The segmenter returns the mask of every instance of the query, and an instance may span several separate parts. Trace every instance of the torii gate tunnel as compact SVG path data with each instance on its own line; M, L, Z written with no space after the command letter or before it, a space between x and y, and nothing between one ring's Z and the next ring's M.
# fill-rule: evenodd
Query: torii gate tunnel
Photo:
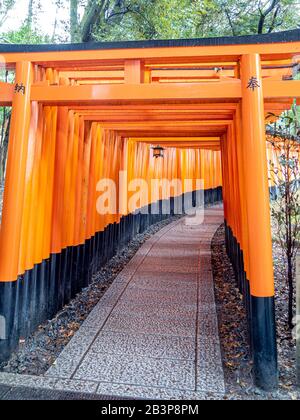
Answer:
M12 107L8 155L0 239L0 314L2 326L0 345L1 360L7 359L21 337L27 337L41 323L50 318L91 281L92 275L122 246L153 223L168 217L162 210L164 201L170 198L172 214L176 199L197 191L196 179L203 179L207 204L219 201L223 192L227 248L235 269L247 310L256 384L267 390L277 387L277 364L274 287L265 129L266 114L278 114L290 108L294 98L300 98L300 81L293 80L293 73L300 63L300 30L277 34L232 38L197 39L180 41L164 41L28 46L0 45L2 65L7 69L15 70L15 83L0 83L0 106ZM146 193L132 211L127 204L134 192L128 192L128 184L137 178L149 183L153 179L192 179L193 183L179 193L173 190L154 198ZM97 213L98 181L105 178L114 179L118 195L118 209L107 214ZM164 159L154 159L150 149L157 144L165 148ZM155 202L159 212L139 212L137 207L149 209Z

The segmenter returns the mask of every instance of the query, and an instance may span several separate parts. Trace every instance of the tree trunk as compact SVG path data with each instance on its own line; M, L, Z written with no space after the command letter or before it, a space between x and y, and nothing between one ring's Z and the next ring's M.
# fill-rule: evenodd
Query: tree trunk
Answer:
M293 306L294 300L294 287L293 282L294 278L293 274L293 263L291 257L289 257L288 260L288 275L289 295L289 309L288 313L289 321L289 326L291 330L294 328L293 319L294 321L294 304Z
M97 21L101 20L100 19L101 14L105 8L106 4L108 3L107 0L90 0L83 18L81 26L81 41L83 42L87 42L92 41L92 34L93 28Z
M258 25L258 34L262 34L263 33L266 19L271 12L277 7L280 2L280 0L273 0L269 7L266 11L260 11L261 16L260 17ZM276 14L274 22L273 20L273 25L275 25L275 21L277 16L278 11L277 13L275 12Z
M80 37L79 36L79 30L78 11L78 0L70 0L70 28L71 42L78 42Z
M289 291L288 314L288 323L291 330L294 328L293 321L294 314L293 311L294 288L293 281L294 280L293 273L293 257L292 259L293 252L292 245L293 241L292 228L291 202L292 189L291 188L292 175L288 164L285 169L285 218L286 240L286 245L287 267L287 276ZM288 145L286 151L286 157L288 163L290 159L290 148Z
M28 8L28 12L27 16L26 25L30 30L32 29L33 19L33 1L35 0L29 0Z

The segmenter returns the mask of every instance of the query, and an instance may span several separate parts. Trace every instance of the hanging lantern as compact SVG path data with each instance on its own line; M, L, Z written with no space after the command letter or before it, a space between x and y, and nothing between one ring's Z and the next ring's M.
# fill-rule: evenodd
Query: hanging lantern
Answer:
M158 158L163 158L164 156L164 150L166 150L162 147L158 145L154 147L152 147L153 153L153 157L157 159Z

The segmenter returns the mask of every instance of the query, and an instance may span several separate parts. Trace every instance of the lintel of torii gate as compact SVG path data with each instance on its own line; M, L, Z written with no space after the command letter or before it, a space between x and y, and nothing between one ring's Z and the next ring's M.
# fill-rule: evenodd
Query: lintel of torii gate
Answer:
M242 90L241 81L237 80L230 80L213 83L209 83L161 84L143 84L133 85L129 84L119 85L92 85L70 86L37 86L33 84L31 87L31 100L50 105L69 105L88 104L86 105L99 104L125 103L152 102L158 103L167 101L189 102L193 101L204 102L208 100L213 101L239 101L242 97ZM300 98L300 80L288 80L284 81L272 80L263 80L263 86L264 98L267 100L282 100L292 98ZM13 85L5 83L0 83L0 90L1 94L0 101L1 106L11 105L13 99L14 89Z
M281 33L258 36L234 37L164 41L151 41L62 45L38 45L34 46L1 45L0 66L9 69L15 69L18 63L25 61L33 64L33 82L30 88L30 99L47 105L88 106L139 104L173 103L178 104L231 102L236 104L242 97L241 70L242 57L248 54L259 54L262 81L252 81L262 85L265 101L279 102L287 101L291 98L300 98L300 81L292 79L300 67L300 41L299 30ZM0 83L0 105L11 105L16 86ZM15 79L15 84L20 85L23 81Z
M130 85L132 84L97 86L98 85L74 86L32 86L31 99L34 101L42 102L46 104L81 103L85 102L92 103L99 103L109 101L123 101L127 102L144 101L170 101L213 100L219 101L230 100L236 101L242 98L242 88L240 80L228 80L224 81L203 83L187 83L181 84L177 83L164 85L165 84L146 84ZM265 99L277 99L300 98L300 81L296 80L288 80L284 81L272 80L263 80L263 90Z

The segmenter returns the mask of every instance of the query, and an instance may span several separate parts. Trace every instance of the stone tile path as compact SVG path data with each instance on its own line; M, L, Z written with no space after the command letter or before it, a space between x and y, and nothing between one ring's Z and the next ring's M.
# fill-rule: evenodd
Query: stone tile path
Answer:
M58 391L54 390L40 389L21 387L0 386L0 401L4 400L6 401L12 400L16 401L23 400L40 400L45 400L47 401L52 400L56 401L61 400L89 400L108 401L119 400L119 397L115 397L104 395L94 394L90 393L88 394L76 392L66 391ZM129 400L125 398L121 399Z
M187 226L184 219L167 226L145 243L119 276L52 367L43 378L25 377L14 375L0 374L0 383L13 384L55 390L63 390L124 397L156 399L203 399L214 393L216 398L224 394L225 390L211 267L211 240L216 230L223 220L223 213L221 208L206 209L205 223L199 226Z

